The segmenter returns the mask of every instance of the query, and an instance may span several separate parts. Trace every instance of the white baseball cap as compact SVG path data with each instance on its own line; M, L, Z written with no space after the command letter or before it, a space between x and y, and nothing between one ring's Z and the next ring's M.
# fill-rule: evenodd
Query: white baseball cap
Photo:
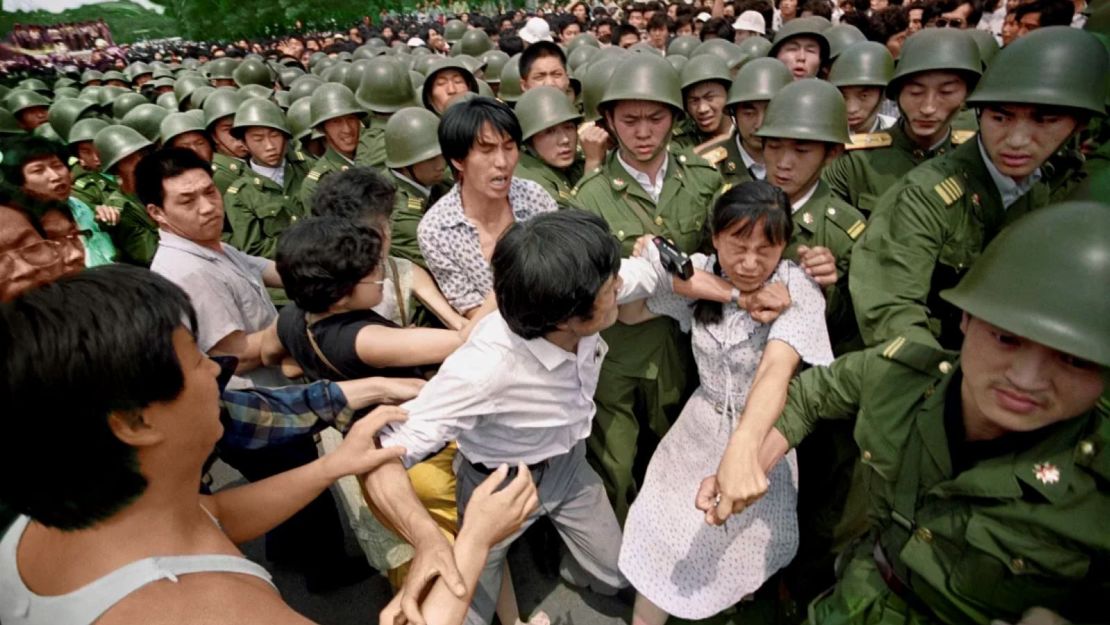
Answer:
M762 35L766 35L766 22L764 16L759 12L752 10L748 10L741 13L732 25L734 29L754 32Z
M422 39L418 37L411 37L406 43L406 45L413 48L426 46L426 42Z
M523 41L527 44L533 44L542 41L552 42L553 40L549 24L545 19L538 17L533 17L528 19L523 27L519 30L518 34Z
M705 22L711 19L711 15L706 12L701 12L695 17L695 21L700 21Z

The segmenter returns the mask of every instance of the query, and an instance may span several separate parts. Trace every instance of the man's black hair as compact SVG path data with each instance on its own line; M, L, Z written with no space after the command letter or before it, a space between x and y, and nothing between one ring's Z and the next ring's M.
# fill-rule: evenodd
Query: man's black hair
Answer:
M619 45L622 38L627 35L634 35L639 43L640 39L640 31L634 26L626 22L620 24L613 32L611 36L611 44L615 45Z
M65 530L85 529L112 516L142 494L148 483L139 471L135 450L114 435L108 421L112 413L129 420L138 419L139 412L153 403L174 400L184 388L184 375L173 344L173 332L181 327L195 334L198 321L187 295L170 281L148 270L121 264L93 268L28 292L10 303L0 304L0 405L4 406L4 434L0 448L0 469L7 478L0 480L0 499L7 507L49 527Z
M583 211L566 210L539 215L527 221L514 223L498 241L491 259L495 292L500 312L511 331L525 339L539 338L557 329L558 325L573 318L590 319L597 296L605 282L620 270L620 244L601 218Z
M322 178L314 192L311 201L313 214L319 216L334 216L375 225L384 220L388 222L393 210L396 188L390 180L375 169L367 166L355 166L344 171L332 173Z
M534 63L540 58L549 57L553 57L558 58L565 71L567 68L567 61L566 56L562 49L556 44L552 42L541 41L528 46L523 52L519 61L519 72L522 79L528 76Z
M662 28L666 29L670 32L674 32L674 26L664 12L655 12L647 23L645 30L650 31Z
M971 5L971 10L965 28L975 28L981 18L983 11L983 0L936 0L927 4L923 7L922 18L923 24L938 18L944 13L955 11L964 4ZM1069 7L1072 6L1070 0L1064 0ZM906 12L908 20L908 7ZM1070 16L1067 23L1070 24Z
M725 40L729 42L733 42L735 37L735 31L729 21L722 17L711 18L704 23L699 35L702 42L715 37Z
M522 132L519 122L512 110L504 103L490 97L478 96L451 105L444 113L438 128L438 137L443 156L455 171L454 161L464 161L480 135L482 128L488 123L495 132L507 135L519 146L521 142Z
M525 47L524 43L515 30L503 31L498 41L498 48L510 56L523 53Z
M805 0L800 4L798 13L800 17L803 13L807 12L814 16L820 16L831 20L832 16L832 5L826 0Z
M286 294L303 311L322 314L338 301L352 292L380 263L383 243L381 234L365 222L334 216L323 216L299 221L286 230L279 239L275 258L277 270L281 277Z
M141 159L135 169L136 185L136 193L143 206L150 205L162 207L164 202L164 181L181 175L190 170L199 169L205 171L211 178L212 172L210 164L190 149L169 147L148 154Z
M1074 16L1074 4L1069 0L1034 0L1021 4L1015 10L1015 18L1019 23L1023 17L1030 13L1040 13L1039 27L1056 26L1070 26Z

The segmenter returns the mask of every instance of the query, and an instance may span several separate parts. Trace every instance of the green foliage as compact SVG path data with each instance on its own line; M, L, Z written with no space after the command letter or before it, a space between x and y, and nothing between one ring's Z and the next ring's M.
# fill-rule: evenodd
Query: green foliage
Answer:
M125 0L85 6L56 13L45 11L23 12L0 12L0 32L10 32L14 23L29 24L49 24L71 22L94 21L102 16L109 26L116 42L124 43L144 39L151 39L178 36L180 30L176 21L168 15L162 15Z

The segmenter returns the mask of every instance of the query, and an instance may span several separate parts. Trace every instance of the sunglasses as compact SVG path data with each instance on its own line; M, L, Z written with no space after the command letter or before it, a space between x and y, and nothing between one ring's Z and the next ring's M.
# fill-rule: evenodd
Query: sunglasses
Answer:
M941 17L936 19L934 22L934 27L943 28L947 27L952 28L962 28L964 24L964 20L961 18L945 18Z

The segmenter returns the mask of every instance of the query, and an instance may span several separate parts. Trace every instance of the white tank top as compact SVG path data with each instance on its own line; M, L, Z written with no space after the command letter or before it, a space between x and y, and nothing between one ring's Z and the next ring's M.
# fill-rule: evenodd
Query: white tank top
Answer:
M16 558L17 547L26 528L30 521L29 517L21 515L10 527L0 542L0 621L5 625L84 625L93 623L110 608L131 593L148 584L163 579L175 582L180 575L211 572L236 573L258 577L273 586L270 574L261 566L243 557L223 554L171 556L147 558L130 563L70 593L52 596L39 596L26 587L18 570Z

